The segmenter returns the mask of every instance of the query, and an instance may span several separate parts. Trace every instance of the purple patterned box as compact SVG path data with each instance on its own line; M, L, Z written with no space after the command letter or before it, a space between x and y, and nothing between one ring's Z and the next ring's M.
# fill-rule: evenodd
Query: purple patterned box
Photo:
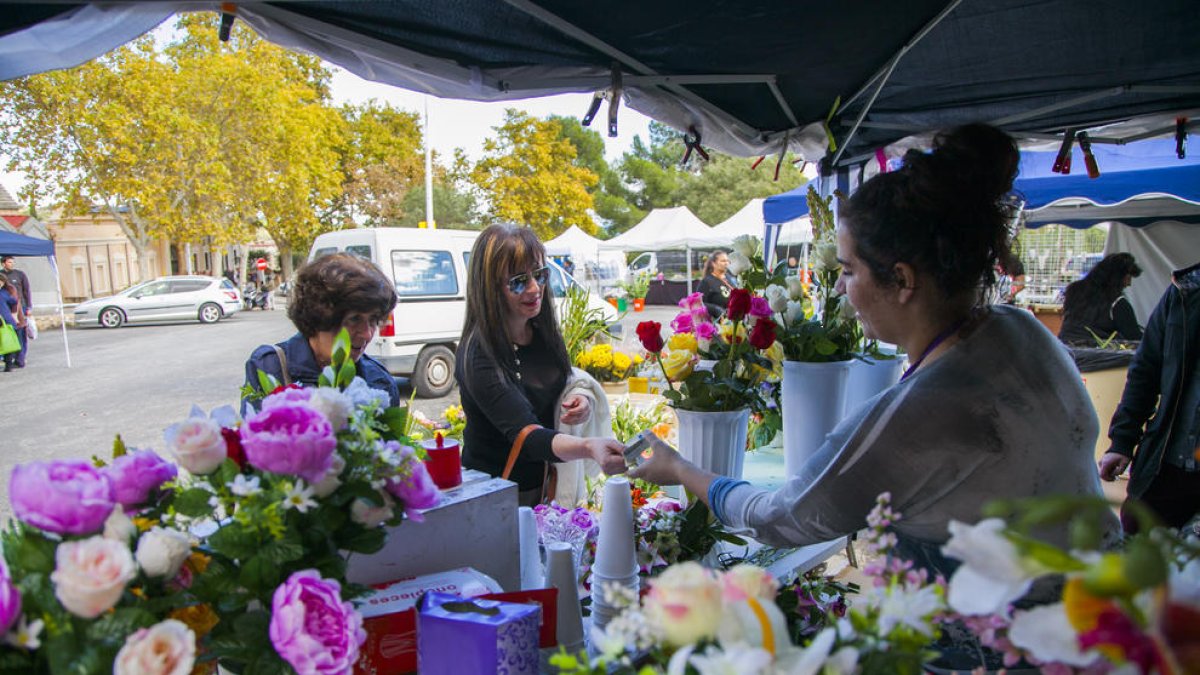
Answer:
M536 605L508 603L477 598L466 599L445 593L428 593L421 600L418 618L418 656L419 672L423 675L453 675L494 673L498 675L537 675L539 664L538 640L541 609Z

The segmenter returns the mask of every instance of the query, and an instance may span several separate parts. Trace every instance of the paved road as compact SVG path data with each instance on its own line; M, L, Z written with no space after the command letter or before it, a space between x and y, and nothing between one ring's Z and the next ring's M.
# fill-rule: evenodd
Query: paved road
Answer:
M185 418L194 404L206 410L237 402L246 357L257 345L281 340L295 331L283 310L243 312L215 324L182 323L125 327L113 330L89 328L67 329L72 367L67 368L62 331L46 331L31 346L27 368L0 374L0 390L5 394L0 429L0 523L9 517L8 484L13 465L40 459L110 457L113 438L118 432L129 446L152 448L164 454L163 429ZM456 390L447 398L416 401L415 407L433 417L458 400Z

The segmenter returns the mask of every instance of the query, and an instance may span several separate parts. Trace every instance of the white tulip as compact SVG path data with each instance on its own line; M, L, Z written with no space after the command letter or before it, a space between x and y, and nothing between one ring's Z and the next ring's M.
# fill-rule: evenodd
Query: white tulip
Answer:
M796 300L788 300L784 315L784 320L786 324L790 325L805 321L804 302Z
M840 264L837 259L837 249L835 243L828 241L821 241L815 247L813 253L813 264L816 271L821 272L835 271L840 269Z

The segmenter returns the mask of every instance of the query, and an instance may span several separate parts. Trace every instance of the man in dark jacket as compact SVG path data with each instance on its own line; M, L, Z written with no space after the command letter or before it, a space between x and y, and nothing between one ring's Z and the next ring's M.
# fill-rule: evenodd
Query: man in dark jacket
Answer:
M1099 462L1101 477L1111 482L1133 462L1126 501L1137 500L1149 507L1169 526L1179 528L1189 523L1200 511L1200 460L1196 458L1200 444L1200 269L1198 264L1173 273L1172 283L1149 318L1143 339L1130 366L1122 399L1113 417L1109 433L1112 445ZM1136 525L1123 508L1122 521L1127 532L1136 531Z
M28 321L32 319L32 305L30 284L27 275L22 271L15 268L15 258L10 255L4 255L0 260L0 266L18 292L18 299L21 304L21 309ZM28 336L24 328L17 331L21 346L20 351L15 354L14 365L17 369L25 367L28 344Z

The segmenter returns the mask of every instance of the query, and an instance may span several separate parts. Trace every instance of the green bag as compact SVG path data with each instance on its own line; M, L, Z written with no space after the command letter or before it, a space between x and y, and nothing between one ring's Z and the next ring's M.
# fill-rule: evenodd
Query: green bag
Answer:
M4 355L20 351L21 348L19 339L13 326L0 317L0 355Z

